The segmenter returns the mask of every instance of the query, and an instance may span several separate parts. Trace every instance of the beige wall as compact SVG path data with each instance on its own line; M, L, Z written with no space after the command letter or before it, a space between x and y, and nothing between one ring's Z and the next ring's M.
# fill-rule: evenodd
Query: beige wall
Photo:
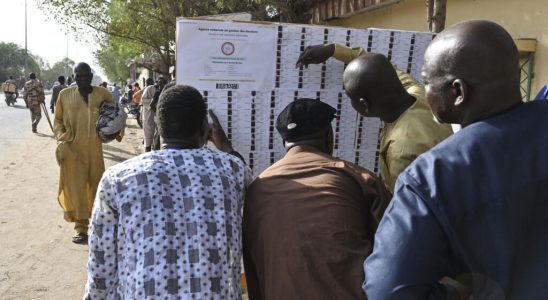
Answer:
M141 68L140 71L140 75L137 79L136 82L138 82L140 86L140 87L142 90L145 86L146 88L146 79L154 77L153 76L153 75L149 70L145 68Z
M534 69L535 77L532 84L531 97L535 96L539 89L548 82L548 1L544 0L447 0L447 15L446 26L468 19L485 19L492 20L500 24L508 30L514 38L536 38L538 42L535 56ZM397 4L344 19L330 21L329 25L364 28L372 27L420 31L428 31L426 20L426 9L424 0L404 0Z

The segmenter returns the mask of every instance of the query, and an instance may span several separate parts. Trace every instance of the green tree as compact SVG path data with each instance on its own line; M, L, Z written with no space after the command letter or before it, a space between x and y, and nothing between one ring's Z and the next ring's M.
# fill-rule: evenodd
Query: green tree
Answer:
M291 1L285 0L267 0L265 1L260 1L261 5L254 13L255 17L259 20L276 21L288 23L309 23L311 16L311 10L315 5L325 1L317 0L295 0Z
M105 75L110 79L108 81L120 83L126 79L129 73L128 60L130 58L138 57L142 53L138 44L133 42L129 42L121 38L115 37L107 37L103 43L103 45L96 53L96 57L99 63L105 72Z
M41 79L53 82L57 80L57 79L60 75L64 75L66 77L71 75L69 74L72 74L73 67L74 69L75 62L69 58L63 58L62 60L55 63L54 63L52 67L44 70L42 71L42 75Z
M160 73L167 73L169 66L174 65L174 60L176 18L181 17L195 17L236 12L250 12L256 20L269 20L287 22L308 22L310 8L319 1L309 0L239 0L95 0L40 0L41 7L60 23L66 25L68 29L82 34L88 32L103 48L95 54L101 65L111 80L118 78L123 70L122 64L128 59L133 59L145 67ZM155 57L162 62L158 65L154 60L138 59ZM134 55L126 58L122 55ZM116 58L116 62L111 61Z
M25 50L16 44L14 43L8 43L0 42L0 81L5 81L10 75L15 77L26 76L31 72L35 72L39 77L41 73L41 67L47 67L47 63L45 63L43 59L38 56L36 56L29 52L27 60L27 70L25 70Z

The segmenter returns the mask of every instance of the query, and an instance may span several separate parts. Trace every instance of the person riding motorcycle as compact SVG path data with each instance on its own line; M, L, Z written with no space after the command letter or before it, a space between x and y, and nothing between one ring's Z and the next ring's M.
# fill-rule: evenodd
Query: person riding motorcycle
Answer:
M13 78L13 76L9 76L9 79L5 81L2 85L2 89L4 93L5 97L5 100L8 106L11 104L13 105L17 102L16 100L18 96L18 94L16 82Z

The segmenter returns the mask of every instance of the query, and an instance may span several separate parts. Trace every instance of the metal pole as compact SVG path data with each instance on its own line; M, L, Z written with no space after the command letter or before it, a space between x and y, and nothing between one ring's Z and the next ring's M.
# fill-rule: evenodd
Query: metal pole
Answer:
M531 90L532 80L534 77L534 70L533 68L534 64L535 54L534 52L530 52L528 55L529 59L528 64L528 73L527 84L526 97L526 101L530 101L531 99Z
M28 58L27 39L27 0L25 0L25 59L24 74L25 76L29 75L27 74L28 68L28 61L27 63Z
M69 73L71 73L69 69L68 62L68 55L69 39L68 37L69 35L68 31L66 34L66 57L65 55L66 59L65 61L66 65L66 70L67 76L68 76L72 75ZM68 77L67 78L68 80Z

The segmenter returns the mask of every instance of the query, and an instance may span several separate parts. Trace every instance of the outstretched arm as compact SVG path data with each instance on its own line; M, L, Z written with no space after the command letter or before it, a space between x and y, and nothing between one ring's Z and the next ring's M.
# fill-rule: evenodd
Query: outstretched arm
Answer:
M359 56L363 55L366 51L362 48L358 47L353 48L345 46L341 44L333 43L335 44L324 44L308 46L305 49L300 55L296 63L296 67L308 67L309 64L317 64L325 62L331 57L344 63L348 63ZM411 93L415 92L415 89L421 89L422 85L414 78L410 75L402 71L394 65L393 65L400 80L405 89Z
M231 142L228 139L225 132L220 123L219 120L213 111L210 108L209 114L213 122L210 125L209 140L213 142L216 147L221 151L226 152L235 156L242 160L246 164L245 160L241 154L233 149Z
M317 64L322 63L326 61L331 57L332 57L345 63L348 63L355 58L363 54L364 50L361 48L350 48L340 44L335 43L331 44L324 44L308 46L305 49L300 55L296 63L296 67L308 67L309 64Z

